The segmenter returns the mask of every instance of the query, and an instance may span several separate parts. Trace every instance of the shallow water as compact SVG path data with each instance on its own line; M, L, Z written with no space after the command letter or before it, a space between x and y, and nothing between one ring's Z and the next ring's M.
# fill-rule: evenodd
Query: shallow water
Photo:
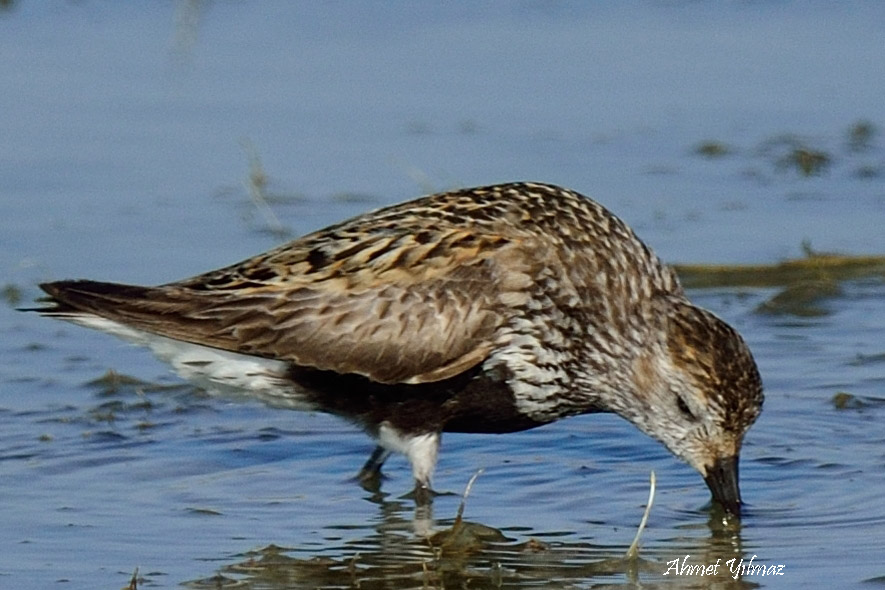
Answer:
M0 285L7 303L0 310L0 588L121 588L138 568L138 587L364 588L541 587L877 587L885 584L885 277L877 271L839 282L822 271L823 290L800 285L786 306L771 304L785 287L716 286L691 290L692 299L722 315L745 335L761 367L767 394L764 412L749 434L742 455L742 491L750 507L740 526L724 525L706 507L708 495L700 478L626 423L612 416L587 416L508 436L446 435L435 485L441 491L432 516L414 513L406 461L393 458L380 493L367 492L350 480L372 446L364 436L336 419L214 399L178 381L146 352L104 335L16 311L38 295L37 282L71 276L156 284L232 262L296 235L380 205L449 187L522 179L558 182L595 197L628 221L666 260L678 263L768 263L803 255L804 239L814 251L885 254L885 148L875 131L885 124L885 84L879 65L885 10L879 3L854 3L849 11L822 3L644 4L636 11L617 5L518 3L414 8L410 2L379 5L199 3L131 4L12 2L0 19ZM650 470L657 473L658 489L638 563L623 561L646 502ZM755 556L754 564L783 565L781 576L732 575L725 562ZM664 573L687 554L689 564L721 564L716 578ZM453 540L432 535L452 528L464 485L482 467ZM703 141L727 148L718 158L695 153ZM264 189L267 203L250 201L249 187ZM863 142L865 120L874 132Z

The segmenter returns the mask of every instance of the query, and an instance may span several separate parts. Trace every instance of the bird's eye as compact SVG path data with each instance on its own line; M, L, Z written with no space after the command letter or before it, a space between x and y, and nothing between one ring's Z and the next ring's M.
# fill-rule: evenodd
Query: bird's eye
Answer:
M677 406L679 410L684 416L693 421L696 420L696 416L694 415L682 396L680 395L676 395L677 402Z

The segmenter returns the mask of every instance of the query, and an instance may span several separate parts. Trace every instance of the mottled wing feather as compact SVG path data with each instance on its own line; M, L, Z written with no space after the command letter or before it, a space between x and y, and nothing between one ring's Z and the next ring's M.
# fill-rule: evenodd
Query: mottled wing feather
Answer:
M514 260L522 257L519 241L492 234L480 234L460 228L363 231L352 239L331 233L334 229L308 236L253 259L191 279L157 287L138 287L86 281L70 281L46 284L43 288L59 302L59 312L86 311L139 329L177 339L231 351L289 361L295 364L346 373L357 373L382 383L418 383L446 379L482 361L492 351L494 332L501 323L499 299L511 288L524 288L527 280Z
M355 294L323 291L322 287L314 288L302 287L289 292L282 299L276 292L260 289L245 297L233 297L222 294L202 295L213 302L192 314L193 318L212 327L205 342L248 354L267 356L321 369L365 375L378 382L422 382L442 379L462 371L481 361L491 349L490 338L496 326L496 316L489 311L484 297L478 293L471 294L469 285L439 283L406 289L392 285Z

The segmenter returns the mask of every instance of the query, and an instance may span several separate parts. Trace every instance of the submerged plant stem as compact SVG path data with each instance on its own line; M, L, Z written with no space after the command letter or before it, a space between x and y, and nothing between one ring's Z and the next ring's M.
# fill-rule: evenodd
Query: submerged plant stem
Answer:
M626 554L626 559L634 559L638 557L638 549L641 535L647 523L651 508L653 504L656 486L656 479L655 472L652 470L650 474L650 486L649 495L645 511L641 520L636 534Z
M456 515L455 526L457 526L462 520L467 499L477 478L484 472L483 467L475 472L469 480L466 486Z

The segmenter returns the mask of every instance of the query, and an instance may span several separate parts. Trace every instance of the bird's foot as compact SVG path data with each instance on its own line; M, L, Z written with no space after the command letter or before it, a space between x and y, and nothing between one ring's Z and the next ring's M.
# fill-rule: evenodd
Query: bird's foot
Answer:
M421 507L431 506L433 499L436 494L432 489L429 484L425 482L416 482L413 492L412 492L416 506Z
M355 478L362 488L371 493L377 493L380 491L381 483L384 478L381 469L384 463L389 456L391 452L380 446L376 446L372 453L358 473Z
M413 499L417 506L427 506L431 505L435 497L443 496L458 495L451 492L440 492L432 489L429 484L416 481L414 489L400 497L407 499Z

